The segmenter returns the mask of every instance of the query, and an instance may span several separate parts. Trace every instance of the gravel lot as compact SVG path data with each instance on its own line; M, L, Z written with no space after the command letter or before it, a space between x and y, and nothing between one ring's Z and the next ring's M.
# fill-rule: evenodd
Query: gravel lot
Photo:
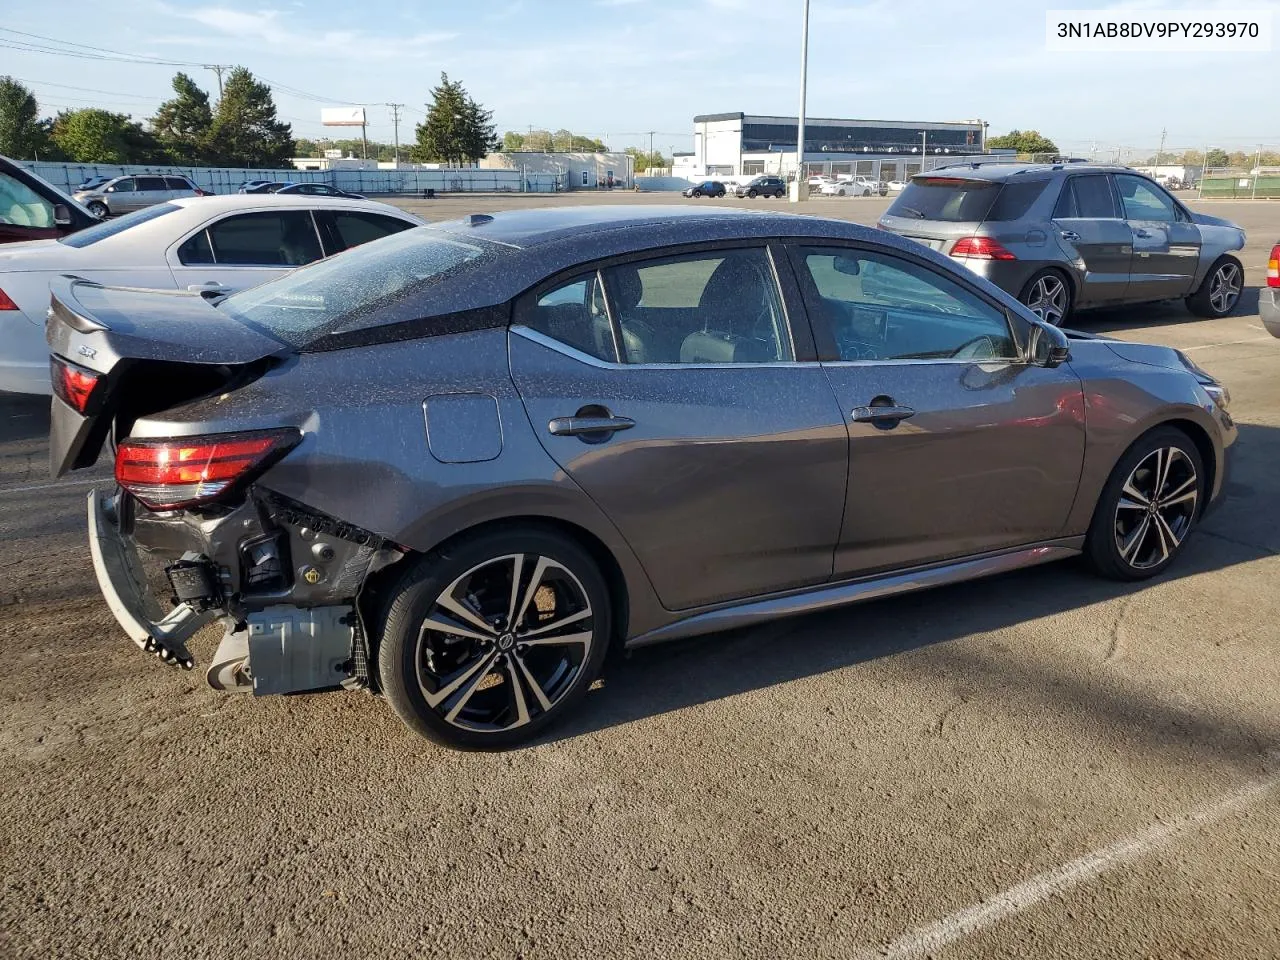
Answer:
M621 957L1272 958L1280 956L1280 504L1280 344L1261 329L1252 288L1239 315L1217 322L1195 320L1178 305L1101 313L1075 321L1083 329L1177 345L1230 386L1242 437L1228 502L1204 524L1172 572L1137 588L1095 580L1070 563L639 653L615 665L574 722L540 745L503 755L452 754L411 736L378 699L354 694L262 699L221 697L205 687L201 671L181 674L142 657L115 626L94 585L83 530L84 475L51 482L46 473L47 404L0 396L0 648L8 674L0 722L0 957ZM405 200L402 205L432 219L533 204L673 202L668 196L586 195ZM1280 228L1280 203L1190 203L1248 228L1247 281L1256 288ZM885 199L813 200L804 211L873 223ZM208 635L195 651L206 662L217 638Z

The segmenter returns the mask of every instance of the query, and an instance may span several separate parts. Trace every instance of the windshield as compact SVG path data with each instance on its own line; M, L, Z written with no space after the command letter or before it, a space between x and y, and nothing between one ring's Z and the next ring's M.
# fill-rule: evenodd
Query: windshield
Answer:
M165 203L151 206L123 216L100 222L62 238L58 241L68 246L78 248L86 247L116 235L132 227L176 211L182 208L174 204Z
M460 240L428 227L418 227L376 240L271 281L230 296L219 304L219 308L291 345L299 348L325 335L432 315L421 295L428 287L451 275L503 254L507 248L477 239Z

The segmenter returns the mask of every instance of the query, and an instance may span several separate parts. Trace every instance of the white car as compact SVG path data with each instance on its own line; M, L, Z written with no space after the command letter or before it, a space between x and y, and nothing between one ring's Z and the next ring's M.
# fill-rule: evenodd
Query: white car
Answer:
M280 276L295 268L371 240L424 224L422 220L384 203L325 197L250 194L181 199L162 203L87 228L57 240L39 240L0 246L0 391L35 394L51 393L44 328L50 297L49 280L65 274L112 285L191 291L206 295L228 294Z
M890 192L900 192L905 189L906 183L905 181L895 180L890 180L887 185Z
M863 176L843 177L823 186L820 191L822 195L831 196L869 196L878 195L880 191L879 181Z

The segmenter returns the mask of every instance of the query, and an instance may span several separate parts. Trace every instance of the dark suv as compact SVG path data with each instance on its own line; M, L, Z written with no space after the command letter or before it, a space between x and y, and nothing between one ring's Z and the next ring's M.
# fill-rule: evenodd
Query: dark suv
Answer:
M1229 221L1189 210L1155 181L1128 168L1071 163L1049 165L976 163L941 168L913 177L879 221L879 227L913 239L954 258L1017 297L1042 318L1058 325L1076 309L1184 298L1190 311L1207 318L1229 315L1239 301L1244 279L1240 261L1230 253L1244 247L1245 231Z
M682 195L688 198L698 198L703 196L721 198L726 195L726 187L721 181L705 180L684 190Z
M738 198L746 197L755 199L757 196L783 198L786 194L787 188L786 183L779 177L766 175L757 177L744 185L739 185L734 192Z

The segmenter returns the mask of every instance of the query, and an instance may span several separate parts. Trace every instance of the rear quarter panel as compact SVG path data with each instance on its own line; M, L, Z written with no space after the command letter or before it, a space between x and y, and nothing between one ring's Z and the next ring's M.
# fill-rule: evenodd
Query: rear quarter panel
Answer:
M661 607L644 572L622 537L598 508L543 450L509 376L506 327L353 349L299 355L238 392L180 406L137 422L133 436L175 436L293 425L302 430L304 441L258 480L260 485L423 553L456 534L482 523L525 517L568 522L584 529L603 544L618 564L628 590L629 636L644 632L673 619ZM482 451L485 459L468 462L441 462L442 446L428 438L424 401L451 396L492 397L500 430L495 456L491 439L460 447Z

